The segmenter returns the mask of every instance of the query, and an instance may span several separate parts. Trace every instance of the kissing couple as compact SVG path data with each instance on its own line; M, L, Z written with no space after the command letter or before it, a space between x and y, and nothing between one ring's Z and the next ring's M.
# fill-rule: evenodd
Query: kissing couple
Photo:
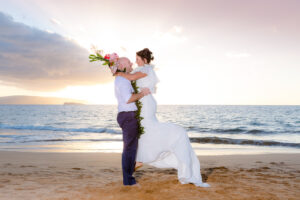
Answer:
M157 104L155 99L152 94L156 93L156 87L158 80L153 66L151 62L154 58L151 51L147 48L136 53L136 62L138 67L133 70L132 64L128 58L124 57L117 58L117 60L111 68L112 73L115 77L115 95L118 101L118 110L117 121L122 130L123 138L122 166L123 180L123 185L133 185L137 184L133 174L135 170L145 164L160 168L172 168L177 169L179 183L184 184L191 183L197 186L204 187L209 187L209 184L202 182L200 167L200 163L191 145L190 140L186 131L183 127L170 123L163 123L159 122L156 116ZM139 125L136 113L138 109L135 102L140 101L142 105L140 112L142 119L140 123L144 129L144 133L139 136ZM138 93L135 93L130 81L134 81L138 87ZM117 55L115 53L112 57Z

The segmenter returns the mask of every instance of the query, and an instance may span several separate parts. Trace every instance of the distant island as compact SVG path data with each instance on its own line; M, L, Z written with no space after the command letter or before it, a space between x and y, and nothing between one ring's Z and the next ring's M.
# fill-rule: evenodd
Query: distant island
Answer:
M64 105L85 105L83 103L69 102L65 102Z
M17 95L13 96L8 96L0 97L0 104L26 104L30 105L34 104L41 105L82 105L86 103L85 101L73 99L64 98L52 97L31 96L20 95Z

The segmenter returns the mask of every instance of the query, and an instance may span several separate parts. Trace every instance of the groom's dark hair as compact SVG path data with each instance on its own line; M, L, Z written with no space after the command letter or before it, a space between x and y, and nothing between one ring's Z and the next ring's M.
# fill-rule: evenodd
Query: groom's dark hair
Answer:
M135 53L143 59L146 59L148 64L149 63L153 60L154 60L154 58L151 51L147 48L145 48L142 50Z

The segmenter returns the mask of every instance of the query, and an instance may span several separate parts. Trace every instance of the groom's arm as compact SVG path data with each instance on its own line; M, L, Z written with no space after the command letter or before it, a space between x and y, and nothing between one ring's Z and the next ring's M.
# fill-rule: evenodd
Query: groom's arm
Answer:
M150 90L147 88L142 88L140 93L134 94L132 94L132 95L128 101L127 104L130 103L134 102L140 99L149 94L150 94Z

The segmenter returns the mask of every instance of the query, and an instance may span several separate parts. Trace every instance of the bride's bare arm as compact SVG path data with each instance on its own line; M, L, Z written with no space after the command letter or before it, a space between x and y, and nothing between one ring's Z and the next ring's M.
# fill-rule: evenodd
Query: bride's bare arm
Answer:
M122 72L118 72L114 75L119 76L121 76L131 81L133 81L146 77L147 75L146 73L138 72L137 72L133 74L126 73Z

